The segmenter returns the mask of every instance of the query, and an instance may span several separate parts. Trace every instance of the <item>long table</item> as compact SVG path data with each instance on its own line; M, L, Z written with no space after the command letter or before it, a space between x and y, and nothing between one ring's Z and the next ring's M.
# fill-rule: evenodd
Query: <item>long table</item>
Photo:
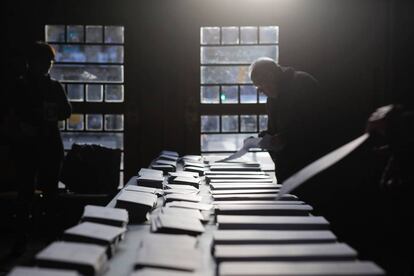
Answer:
M116 253L109 263L109 268L104 275L107 276L128 276L133 272L134 262L136 258L140 241L143 235L150 232L150 226L149 222L141 224L129 224L125 238L120 244ZM196 275L202 275L211 276L216 274L216 264L211 253L212 236L217 227L211 219L205 226L206 231L198 237L198 248L202 251L203 259L200 270L195 272ZM270 155L266 152L249 152L244 157L246 160L258 162L262 164L262 169L275 178L275 167ZM203 197L203 201L207 203L211 203L212 199L209 193L209 188L204 181L200 186L200 193ZM207 160L216 161L226 157L225 155L209 154L203 155ZM132 185L136 185L135 177L131 177L125 186ZM108 207L114 207L115 205L118 194L109 202ZM162 198L159 197L156 209L162 207L163 203Z

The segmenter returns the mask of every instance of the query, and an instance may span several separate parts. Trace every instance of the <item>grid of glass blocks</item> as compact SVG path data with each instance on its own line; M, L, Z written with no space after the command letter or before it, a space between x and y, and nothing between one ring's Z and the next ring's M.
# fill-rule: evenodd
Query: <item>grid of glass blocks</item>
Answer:
M257 115L255 114L250 115L246 114L240 115L200 115L201 126L200 133L240 133L238 132L247 133L257 133L266 130L268 121L268 115L264 114Z
M263 93L258 93L252 84L248 74L250 64L259 57L269 57L278 62L279 58L279 26L212 26L200 28L200 103L212 111L219 115L201 115L200 125L201 139L201 151L228 151L237 150L237 145L241 145L240 140L246 135L242 133L255 133L267 129L267 115L253 115L249 114L229 115L220 110L222 105L257 104L264 104L268 100Z
M223 84L221 85L210 85L201 87L200 102L203 104L258 104L266 103L267 97L262 93L257 93L256 88L252 85L229 85Z
M124 100L124 88L123 84L92 84L72 83L68 83L65 85L68 99L72 102L101 102L103 101L107 103L122 103Z
M65 86L68 98L75 106L74 112L67 120L59 122L59 127L61 131L65 150L69 150L73 143L88 144L100 144L106 147L124 149L124 114L114 114L119 111L113 110L114 103L124 103L124 26L84 25L45 25L45 41L52 45L56 52L56 61L50 73L51 77L60 81ZM84 104L84 113L76 112L76 103ZM123 152L120 170L121 178L120 184L123 185ZM100 104L101 113L97 114L93 107Z

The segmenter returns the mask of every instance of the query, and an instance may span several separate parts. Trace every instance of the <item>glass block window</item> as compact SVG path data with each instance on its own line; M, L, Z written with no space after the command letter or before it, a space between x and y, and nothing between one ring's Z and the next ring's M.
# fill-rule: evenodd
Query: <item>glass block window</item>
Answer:
M62 133L65 151L69 150L74 143L100 144L107 147L124 149L124 74L124 26L84 25L46 25L45 30L45 41L51 44L56 51L56 61L50 73L51 77L58 80L65 86L68 98L72 102L73 113L68 120L58 123ZM123 160L120 167L121 179L123 179ZM122 152L122 161L124 154Z
M264 105L267 100L265 95L257 92L248 75L248 70L251 63L259 57L269 57L279 62L279 26L209 26L200 28L200 112L201 152L213 152L234 151L241 147L244 138L255 135L259 132L267 129L267 117Z

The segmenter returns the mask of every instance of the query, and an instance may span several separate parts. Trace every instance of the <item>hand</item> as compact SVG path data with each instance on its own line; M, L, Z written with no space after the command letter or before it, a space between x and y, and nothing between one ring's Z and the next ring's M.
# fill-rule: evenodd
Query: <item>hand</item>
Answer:
M386 136L386 131L388 127L388 122L390 117L394 112L392 111L395 111L395 106L391 105L387 105L379 108L374 112L371 114L368 120L366 128L366 131L371 134L375 135Z
M259 146L263 149L264 149L276 152L281 150L284 146L284 144L280 136L281 135L274 135L266 134L266 135L262 137L261 141L259 142Z
M266 129L265 131L261 131L258 135L258 137L264 137L264 136L269 134L269 133Z

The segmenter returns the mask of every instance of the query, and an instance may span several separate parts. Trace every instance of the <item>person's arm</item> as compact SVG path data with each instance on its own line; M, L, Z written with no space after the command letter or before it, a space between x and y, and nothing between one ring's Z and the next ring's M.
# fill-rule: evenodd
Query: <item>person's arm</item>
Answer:
M64 120L70 117L72 110L71 104L69 102L67 98L66 94L62 85L58 82L56 82L57 91L58 95L58 107L57 114L58 120Z

